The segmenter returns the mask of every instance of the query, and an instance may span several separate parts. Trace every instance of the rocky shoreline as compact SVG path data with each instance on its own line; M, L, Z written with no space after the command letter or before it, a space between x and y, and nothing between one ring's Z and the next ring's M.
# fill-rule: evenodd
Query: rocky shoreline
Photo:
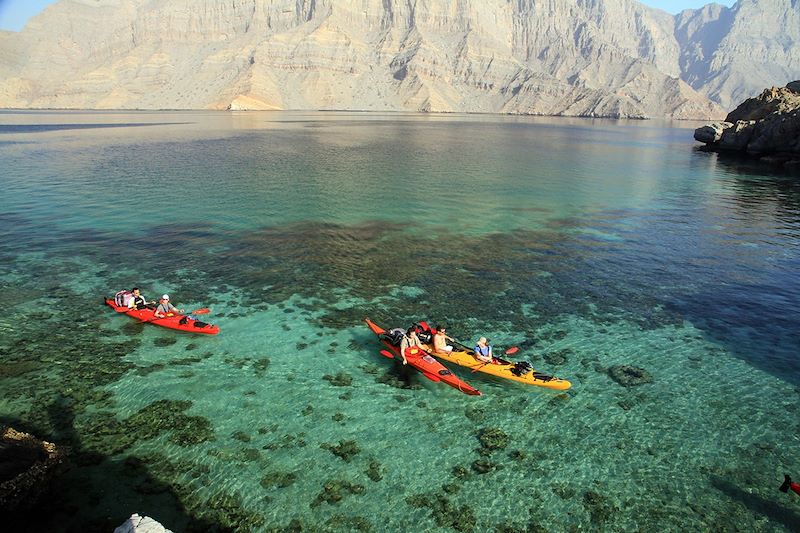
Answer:
M765 90L757 97L748 99L727 115L725 121L707 125L695 130L694 139L705 144L707 149L724 153L743 153L769 163L780 165L793 170L800 170L800 81L793 81L785 87L773 87Z

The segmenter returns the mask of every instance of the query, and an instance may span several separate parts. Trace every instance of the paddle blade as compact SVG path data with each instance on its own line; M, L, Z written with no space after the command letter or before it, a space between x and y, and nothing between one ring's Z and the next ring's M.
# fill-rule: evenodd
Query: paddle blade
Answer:
M210 311L210 309L208 308L200 308L189 313L187 314L195 315L204 314L208 314Z
M515 346L514 347L508 348L505 352L506 355L511 355L517 353L519 350L519 348Z
M394 357L394 355L390 352L386 350L382 350L381 349L380 354L388 358L393 359Z
M478 366L473 369L472 369L471 373L474 373L486 366L488 363L484 363L479 366Z

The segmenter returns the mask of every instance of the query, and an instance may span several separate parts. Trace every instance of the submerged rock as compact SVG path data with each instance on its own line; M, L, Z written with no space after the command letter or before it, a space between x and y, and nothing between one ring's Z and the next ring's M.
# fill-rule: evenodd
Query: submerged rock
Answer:
M504 449L508 446L509 436L499 428L491 427L482 429L478 434L478 438L484 450L491 451Z
M792 81L785 87L773 87L765 90L757 97L746 100L727 116L725 121L704 126L695 130L694 135L695 140L705 143L709 149L725 152L741 152L758 157L770 163L790 166L800 164L800 89L800 81Z
M616 365L608 368L608 375L617 383L625 387L631 387L653 382L652 375L642 368L626 365Z
M270 472L263 477L260 483L263 488L268 489L277 487L278 488L284 488L293 484L297 477L297 473L291 472L276 471L274 472Z
M372 460L369 464L366 474L372 481L377 482L383 479L383 475L381 471L381 465L377 460Z
M339 457L344 461L349 463L354 455L360 453L360 449L355 440L343 440L345 441L340 441L338 445L334 445L327 443L320 444L320 448L328 450L335 455Z
M342 387L347 386L351 386L353 379L351 375L345 372L341 371L334 375L325 374L322 378L332 384L330 385Z
M475 529L477 522L475 514L472 508L466 505L458 507L449 500L445 494L437 493L432 494L426 493L412 495L406 498L406 502L412 507L419 508L428 508L431 512L432 517L439 527L449 527L461 532L469 532Z
M348 494L352 494L356 495L365 493L366 489L363 485L352 483L346 480L334 479L330 479L324 485L322 491L318 494L316 498L309 506L313 508L318 506L322 503L327 503L332 505L337 504Z

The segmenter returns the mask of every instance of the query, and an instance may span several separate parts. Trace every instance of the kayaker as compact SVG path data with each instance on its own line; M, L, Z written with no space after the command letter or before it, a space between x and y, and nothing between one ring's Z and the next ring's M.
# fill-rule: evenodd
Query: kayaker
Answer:
M436 328L436 332L433 337L433 345L435 353L448 354L452 352L454 346L446 344L448 340L454 343L454 339L446 335L446 327L437 324Z
M136 310L146 308L147 303L146 299L142 296L138 287L134 287L131 292L133 296L130 300L128 304L128 308Z
M416 346L420 348L424 348L423 347L417 335L414 327L408 329L401 339L400 348L400 354L402 358L402 364L405 365L407 364L407 360L405 354L406 349L412 346Z
M474 349L475 354L475 358L479 361L486 363L490 363L493 358L492 352L492 348L488 341L485 337L480 337Z
M180 313L181 311L173 306L170 302L168 294L164 294L161 298L159 303L154 312L154 316L157 318L163 318L171 313Z

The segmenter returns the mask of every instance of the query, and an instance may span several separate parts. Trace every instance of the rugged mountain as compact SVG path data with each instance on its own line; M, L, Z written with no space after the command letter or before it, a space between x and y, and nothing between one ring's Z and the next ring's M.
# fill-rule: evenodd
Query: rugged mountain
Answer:
M761 91L764 85L783 85L800 77L800 0L739 0L731 9L715 4L710 4L701 9L684 11L675 17L675 35L681 50L680 66L682 79L698 91L727 109L739 102Z
M724 115L722 109L697 91L705 92L724 104L740 91L750 91L746 57L762 55L757 83L762 87L765 76L784 76L798 67L797 37L798 0L742 0L732 9L714 5L673 16L630 0L216 0L61 0L33 19L20 34L0 33L0 107L82 108L342 109L495 112L588 116L711 118ZM741 17L775 11L787 16L780 38L765 21L753 38L764 46L740 45L750 27Z

